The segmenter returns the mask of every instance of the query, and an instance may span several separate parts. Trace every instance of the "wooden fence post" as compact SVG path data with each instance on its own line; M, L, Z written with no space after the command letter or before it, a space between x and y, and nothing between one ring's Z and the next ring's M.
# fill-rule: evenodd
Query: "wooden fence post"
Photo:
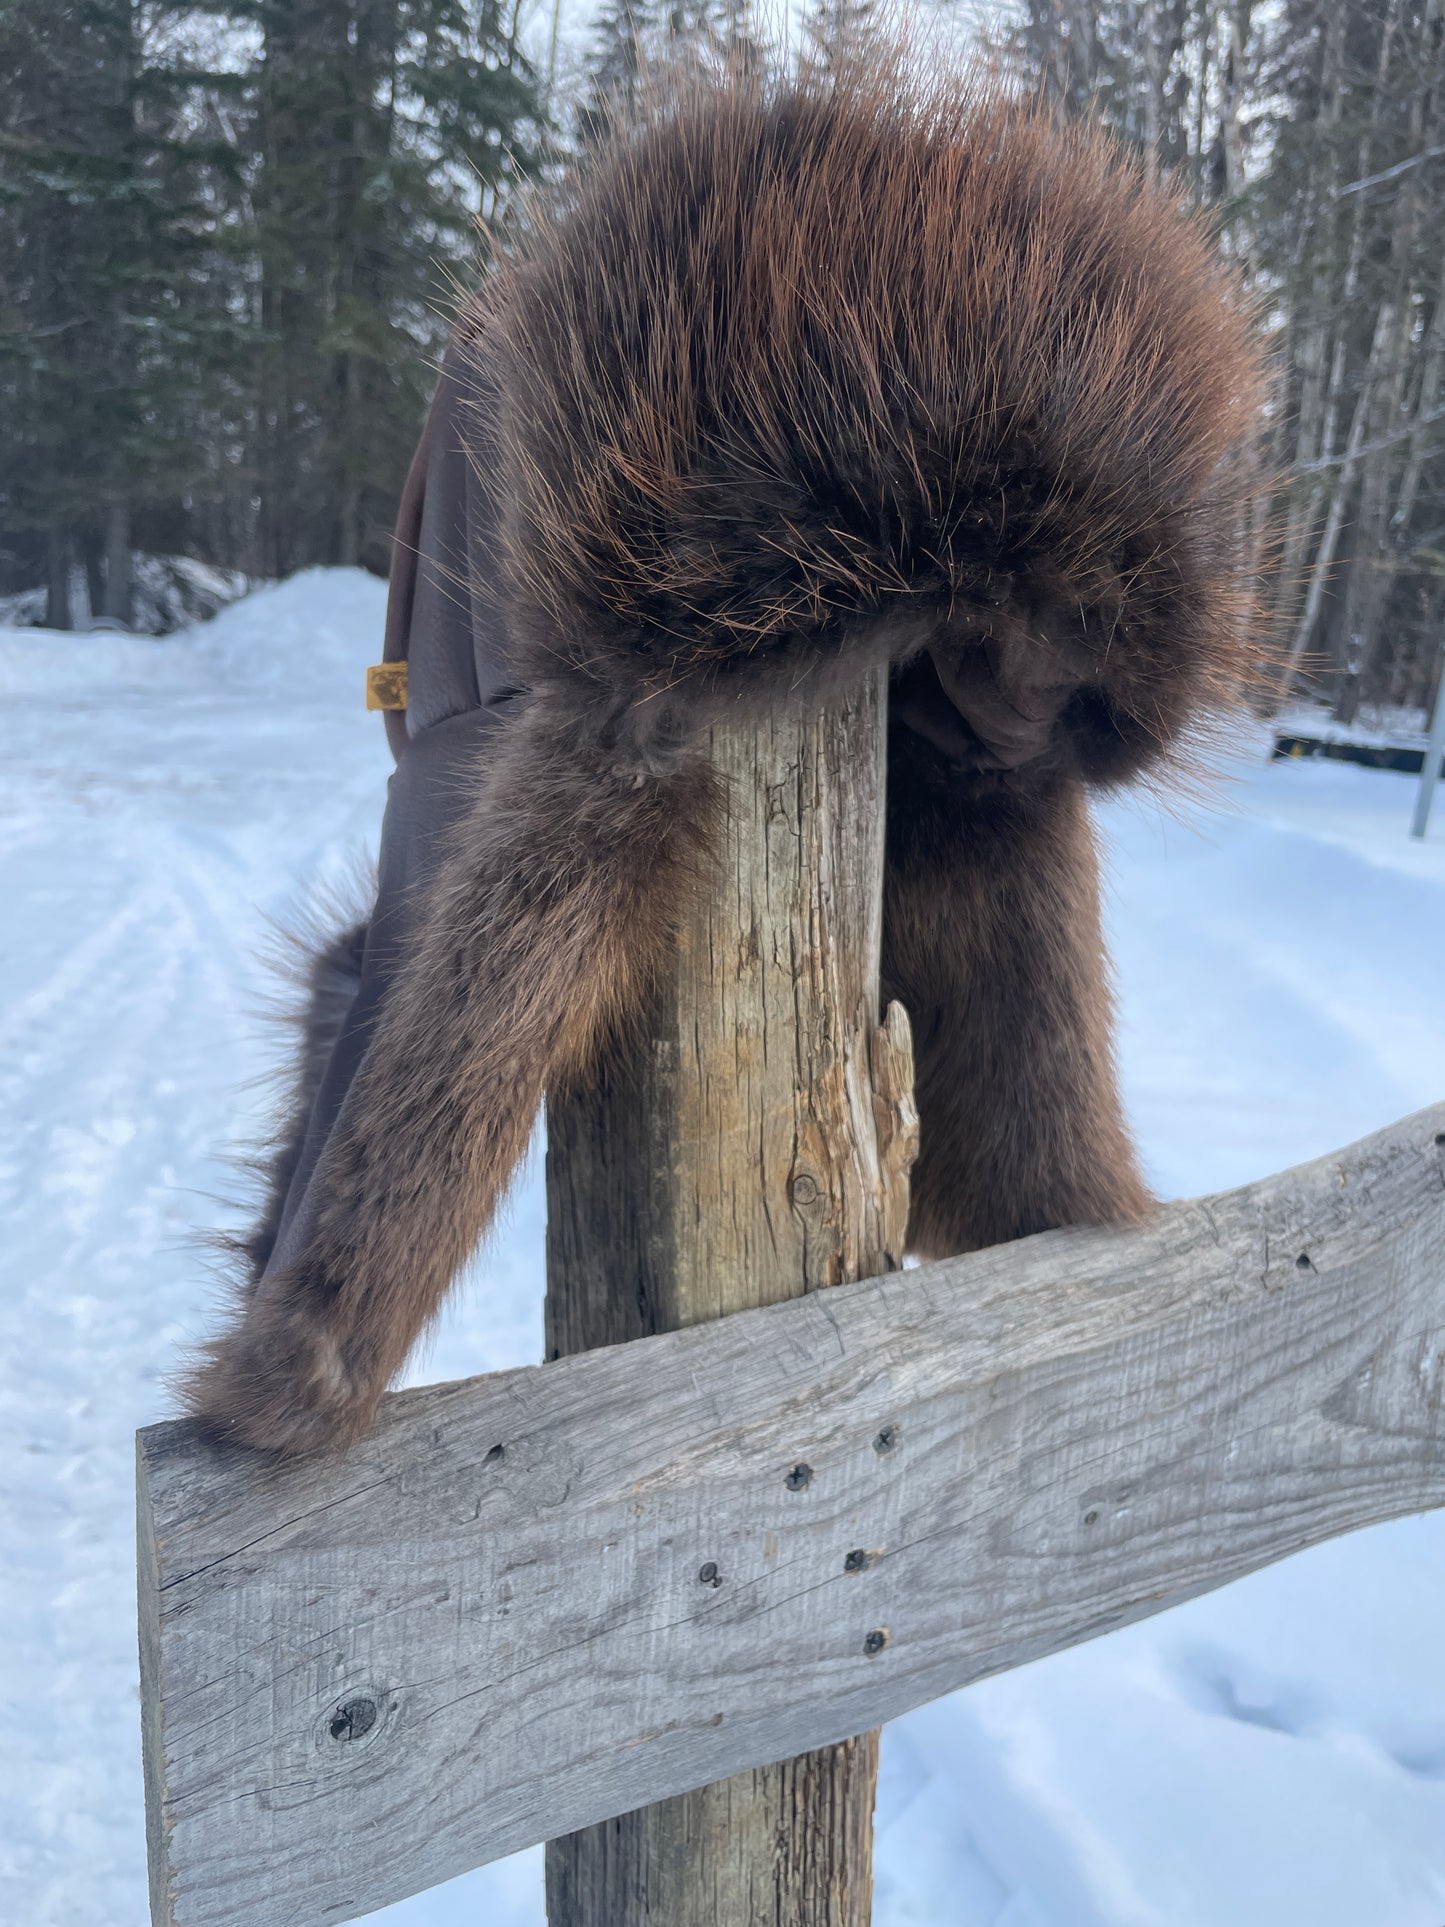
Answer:
M694 1324L895 1268L901 1259L916 1128L908 1020L897 1005L878 1029L887 687L881 674L827 714L715 730L712 754L731 785L722 865L681 936L675 971L659 989L646 1025L615 1049L596 1087L548 1105L548 1358ZM548 1843L547 1898L550 1927L749 1927L783 1921L818 1927L867 1927L871 1909L871 1845L878 1742L876 1732L653 1804ZM695 1583L724 1588L730 1575L704 1562Z

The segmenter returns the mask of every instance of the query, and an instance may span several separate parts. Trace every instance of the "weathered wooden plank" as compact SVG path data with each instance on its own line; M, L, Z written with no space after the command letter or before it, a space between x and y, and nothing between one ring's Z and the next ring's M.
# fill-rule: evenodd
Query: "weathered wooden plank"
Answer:
M1340 1155L1215 1199L1174 1206L1130 1232L1062 1232L535 1368L405 1393L388 1401L374 1438L339 1465L277 1469L200 1444L181 1423L151 1428L139 1438L148 1788L159 1919L192 1927L340 1922L533 1841L870 1727L959 1685L1150 1613L1327 1536L1445 1502L1445 1105L1410 1118Z

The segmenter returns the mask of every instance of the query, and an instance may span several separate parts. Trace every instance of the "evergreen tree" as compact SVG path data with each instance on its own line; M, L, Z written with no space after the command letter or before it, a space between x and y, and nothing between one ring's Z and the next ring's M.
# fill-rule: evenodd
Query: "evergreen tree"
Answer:
M541 139L533 77L498 0L213 0L199 6L135 0L0 0L0 559L0 590L50 581L48 620L69 622L71 568L85 564L93 610L126 619L132 548L152 547L276 575L311 562L361 561L384 569L395 499L420 423L456 280L468 277L478 246L476 216L496 217Z
M90 578L92 607L124 622L129 616L131 549L137 522L180 485L201 460L178 429L204 360L236 354L240 320L228 311L215 265L217 206L233 173L225 157L181 109L202 79L155 58L165 10L151 7L145 25L131 0L99 0L42 8L0 0L0 190L7 211L0 243L0 386L5 406L0 494L5 560L15 569L46 572L49 620L68 627L70 566L83 560Z
M391 516L430 384L430 364L444 341L445 270L464 269L476 245L475 216L491 210L535 152L537 111L533 75L508 37L499 7L456 0L256 0L264 41L258 76L256 224L262 295L262 371L258 457L262 520L258 541L263 569L277 575L308 561L357 562L384 568Z
M803 58L829 70L843 62L863 55L877 28L878 12L877 0L810 0L803 14Z
M656 53L659 22L659 0L604 0L595 22L584 97L578 111L578 137L584 146L597 146L616 122L624 122L635 109L645 70Z

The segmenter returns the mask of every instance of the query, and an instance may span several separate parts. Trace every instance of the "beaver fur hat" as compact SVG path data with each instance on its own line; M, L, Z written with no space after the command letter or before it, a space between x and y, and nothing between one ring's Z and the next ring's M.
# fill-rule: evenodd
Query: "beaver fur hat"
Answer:
M1088 791L1157 768L1193 726L1234 702L1249 665L1249 589L1239 559L1263 377L1247 311L1201 224L1109 142L984 92L906 84L896 67L774 84L747 80L675 88L529 215L460 322L403 510L387 653L412 665L373 915L322 952L292 1118L279 1140L236 1314L189 1379L190 1407L218 1432L259 1447L307 1451L355 1438L497 1206L546 1090L589 1075L602 1039L644 996L713 844L717 799L707 728L778 705L818 706L886 664L892 740L882 974L915 1022L922 1136L910 1234L916 1249L940 1254L1067 1222L1130 1218L1147 1203L1116 1097Z

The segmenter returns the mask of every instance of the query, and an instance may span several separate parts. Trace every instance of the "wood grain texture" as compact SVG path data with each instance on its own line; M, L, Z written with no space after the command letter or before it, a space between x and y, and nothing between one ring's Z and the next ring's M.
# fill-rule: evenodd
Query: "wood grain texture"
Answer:
M594 1085L548 1105L548 1357L687 1326L900 1265L917 1131L907 1017L899 1005L878 1028L887 692L881 671L824 716L779 716L713 730L711 750L728 798L719 862L680 935L675 964L640 1023L614 1047ZM550 1927L751 1927L806 1920L810 1927L868 1927L872 1911L872 1822L878 1753L876 1735L864 1735L618 1816L548 1843L547 1902Z
M146 1671L151 1832L161 1919L192 1927L340 1922L534 1841L870 1728L950 1689L1154 1612L1325 1537L1445 1502L1445 1105L1405 1120L1350 1150L1225 1196L1172 1206L1130 1231L1063 1231L540 1366L401 1394L386 1401L375 1436L341 1463L273 1469L202 1443L179 1422L140 1434Z

